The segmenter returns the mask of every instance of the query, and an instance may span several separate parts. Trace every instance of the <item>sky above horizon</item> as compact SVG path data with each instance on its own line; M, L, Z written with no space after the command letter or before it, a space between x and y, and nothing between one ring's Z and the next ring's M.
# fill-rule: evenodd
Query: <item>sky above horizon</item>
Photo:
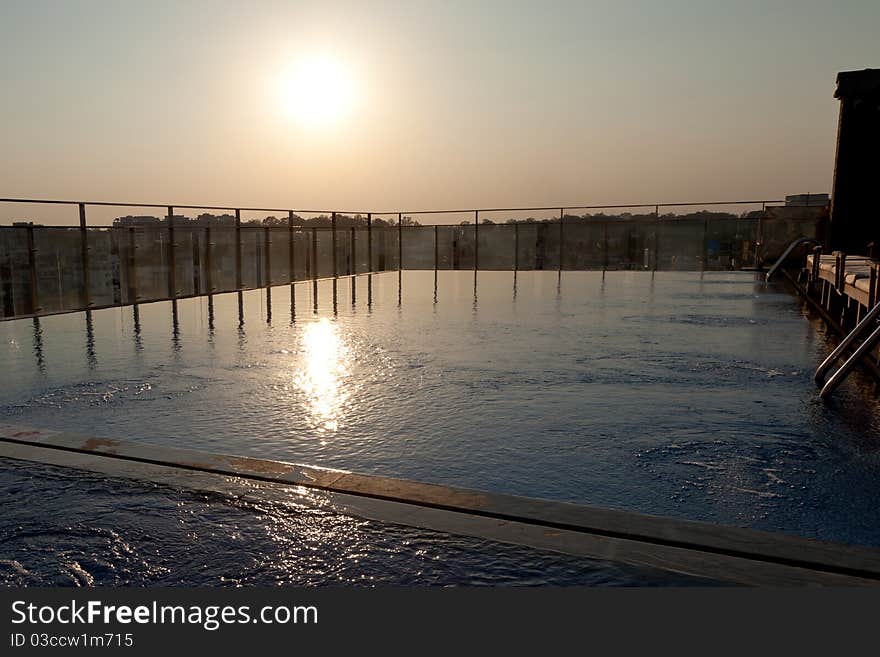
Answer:
M880 2L620 1L544 2L61 2L0 0L0 69L4 101L0 106L0 198L49 198L353 210L394 210L726 200L830 192L839 105L833 96L837 71L880 66ZM0 223L27 217L54 223L58 210L0 206Z

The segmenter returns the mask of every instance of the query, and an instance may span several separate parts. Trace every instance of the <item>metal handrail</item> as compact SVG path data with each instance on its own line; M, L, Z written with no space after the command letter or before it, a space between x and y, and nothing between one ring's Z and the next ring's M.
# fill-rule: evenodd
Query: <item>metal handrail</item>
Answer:
M658 218L662 208L698 207L747 205L761 205L762 213L768 204L785 202L779 199L765 200L746 200L699 202L687 202L575 205L517 207L392 211L380 211L356 210L352 211L284 208L270 208L192 204L96 201L86 201L50 199L14 198L0 198L0 203L73 205L83 208L88 206L158 208L168 208L194 210L213 210L247 212L266 212L312 214L362 215L383 216L394 215L399 216L449 214L471 214L478 217L480 213L554 211L619 209L653 209L648 214L653 214Z
M787 258L795 248L805 243L819 244L820 242L814 238L800 237L792 242L776 262L770 269L765 276L765 281L769 281L772 276Z
M849 357L839 369L835 371L822 388L819 394L822 399L827 397L842 383L852 370L858 363L880 339L880 327L877 327L869 337L863 341L850 357Z
M880 302L874 306L856 326L825 359L818 367L814 375L814 381L817 385L822 383L824 376L836 361L840 359L849 347L858 337L867 328L880 317ZM870 342L874 335L873 333L863 344ZM845 364L841 369L847 365Z

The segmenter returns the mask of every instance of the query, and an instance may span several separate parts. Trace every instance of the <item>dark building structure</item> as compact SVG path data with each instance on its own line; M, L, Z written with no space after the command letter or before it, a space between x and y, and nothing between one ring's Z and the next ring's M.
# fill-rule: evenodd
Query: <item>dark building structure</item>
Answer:
M837 146L832 194L830 242L831 249L854 254L865 254L869 243L873 243L875 256L880 246L880 217L875 215L880 195L880 68L838 73L835 97L840 100L840 107Z

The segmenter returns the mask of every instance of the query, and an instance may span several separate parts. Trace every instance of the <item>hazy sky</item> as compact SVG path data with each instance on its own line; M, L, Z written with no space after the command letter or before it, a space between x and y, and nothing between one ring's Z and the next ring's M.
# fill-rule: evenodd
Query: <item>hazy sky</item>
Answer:
M415 2L52 2L0 0L0 197L98 199L365 210L775 198L790 193L830 191L838 108L833 95L836 72L880 65L880 1L747 1ZM350 111L320 124L303 122L296 106L303 102L320 115L322 98L303 98L298 88L279 93L283 73L317 52L333 61L352 83ZM10 209L0 208L0 222L12 218Z

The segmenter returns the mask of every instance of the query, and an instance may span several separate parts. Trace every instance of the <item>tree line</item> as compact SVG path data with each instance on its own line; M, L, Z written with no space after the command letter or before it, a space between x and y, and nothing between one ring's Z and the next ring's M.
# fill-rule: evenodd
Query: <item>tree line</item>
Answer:
M118 217L112 222L115 227L154 225L168 225L171 221L176 226L235 226L235 218L234 214L220 214L202 213L193 218L182 215L159 217L146 215ZM652 212L632 214L628 212L611 214L601 213L565 214L562 219L566 223L574 223L598 221L655 221L658 217ZM756 213L750 212L737 215L732 213L702 210L685 214L661 213L659 218L665 220L731 220L749 217ZM530 217L526 218L510 218L503 220L481 219L480 223L486 225L523 223L527 224L557 222L559 217ZM294 214L293 221L295 226L316 227L331 227L333 218L327 214L311 217L304 217ZM251 226L284 227L288 225L288 216L279 217L271 215L261 219L241 219L241 226ZM367 216L362 214L347 215L337 214L336 219L338 228L365 228L368 223ZM379 227L393 227L398 225L398 217L372 217L372 224ZM404 226L421 226L420 222L409 216L403 216L400 221ZM469 220L464 220L458 225L469 225L473 223Z

